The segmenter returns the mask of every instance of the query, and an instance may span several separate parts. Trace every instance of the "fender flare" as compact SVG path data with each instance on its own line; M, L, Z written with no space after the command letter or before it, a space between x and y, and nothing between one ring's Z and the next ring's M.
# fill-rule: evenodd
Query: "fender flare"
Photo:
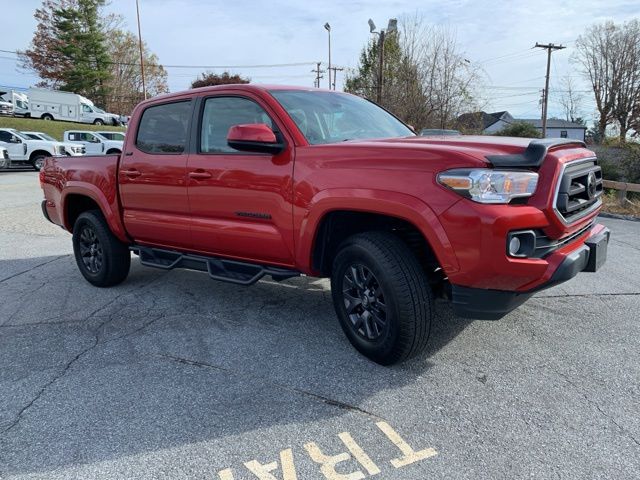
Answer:
M65 229L72 232L74 227L69 223L67 216L67 195L81 195L89 198L95 202L99 207L106 220L108 225L112 232L117 238L126 243L131 243L120 217L117 201L116 192L113 193L114 199L110 202L104 193L97 186L83 182L69 181L65 186L61 199L61 216Z
M312 254L315 244L316 235L321 221L329 212L345 210L387 215L401 219L414 225L423 235L431 247L440 265L447 274L459 271L459 266L456 255L445 231L436 215L430 207L420 199L407 194L389 191L368 189L355 189L337 188L323 190L317 193L312 199L300 224L300 231L296 248L296 263L304 269L312 270Z

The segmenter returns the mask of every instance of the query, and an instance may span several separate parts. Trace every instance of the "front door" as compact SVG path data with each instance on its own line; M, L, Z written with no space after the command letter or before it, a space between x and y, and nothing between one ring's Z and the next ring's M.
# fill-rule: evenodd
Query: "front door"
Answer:
M232 125L264 123L276 131L278 135L285 135L273 120L273 116L257 98L221 95L202 99L203 104L200 110L198 145L194 152L189 156L187 169L190 210L192 217L192 235L194 249L204 253L273 264L293 265L292 205L293 145L291 139L284 137L287 146L284 151L276 155L241 152L227 146L227 134Z
M134 145L128 144L121 158L118 180L123 211L124 224L127 231L139 244L179 249L191 249L191 243L189 210L186 181L187 147L187 135L192 109L192 101L188 100L149 106L142 112Z
M85 147L86 153L88 155L98 155L104 153L102 143L98 137L89 132L83 131L78 132L74 131L68 133L68 140L74 142L82 143Z

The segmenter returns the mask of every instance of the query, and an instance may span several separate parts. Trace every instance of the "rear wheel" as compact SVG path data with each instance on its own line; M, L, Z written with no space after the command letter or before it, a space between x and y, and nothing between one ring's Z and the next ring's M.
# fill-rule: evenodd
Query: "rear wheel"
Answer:
M384 232L368 232L350 237L342 245L334 260L331 281L333 302L342 328L352 345L361 353L377 363L388 365L405 360L421 352L425 347L429 336L433 307L433 300L426 276L416 257L404 242L392 234Z
M49 114L43 114L41 117L41 119L47 121L51 121L53 120L53 116Z
M113 235L100 211L94 210L82 213L75 222L73 230L73 245L76 262L80 271L87 281L98 287L107 287L121 283L127 277L130 267L131 256L127 246Z

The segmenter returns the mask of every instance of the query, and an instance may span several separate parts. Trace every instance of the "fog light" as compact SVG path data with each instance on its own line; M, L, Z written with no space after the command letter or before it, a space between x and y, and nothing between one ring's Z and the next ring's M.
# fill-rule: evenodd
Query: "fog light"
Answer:
M507 237L506 242L506 246L507 254L512 257L525 258L533 256L535 252L536 242L536 236L534 230L527 230L525 231L510 232Z
M517 236L513 236L510 241L509 244L509 254L512 256L517 256L521 246L521 242L519 238Z

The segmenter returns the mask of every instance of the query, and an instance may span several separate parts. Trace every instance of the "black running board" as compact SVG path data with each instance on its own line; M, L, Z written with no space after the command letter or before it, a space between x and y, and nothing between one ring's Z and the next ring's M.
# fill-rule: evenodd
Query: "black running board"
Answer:
M140 257L140 261L142 265L168 270L178 268L202 271L207 272L212 279L228 282L240 285L250 285L255 283L267 274L277 281L299 276L300 272L288 269L261 265L232 260L183 253L175 251L139 246L129 248Z

